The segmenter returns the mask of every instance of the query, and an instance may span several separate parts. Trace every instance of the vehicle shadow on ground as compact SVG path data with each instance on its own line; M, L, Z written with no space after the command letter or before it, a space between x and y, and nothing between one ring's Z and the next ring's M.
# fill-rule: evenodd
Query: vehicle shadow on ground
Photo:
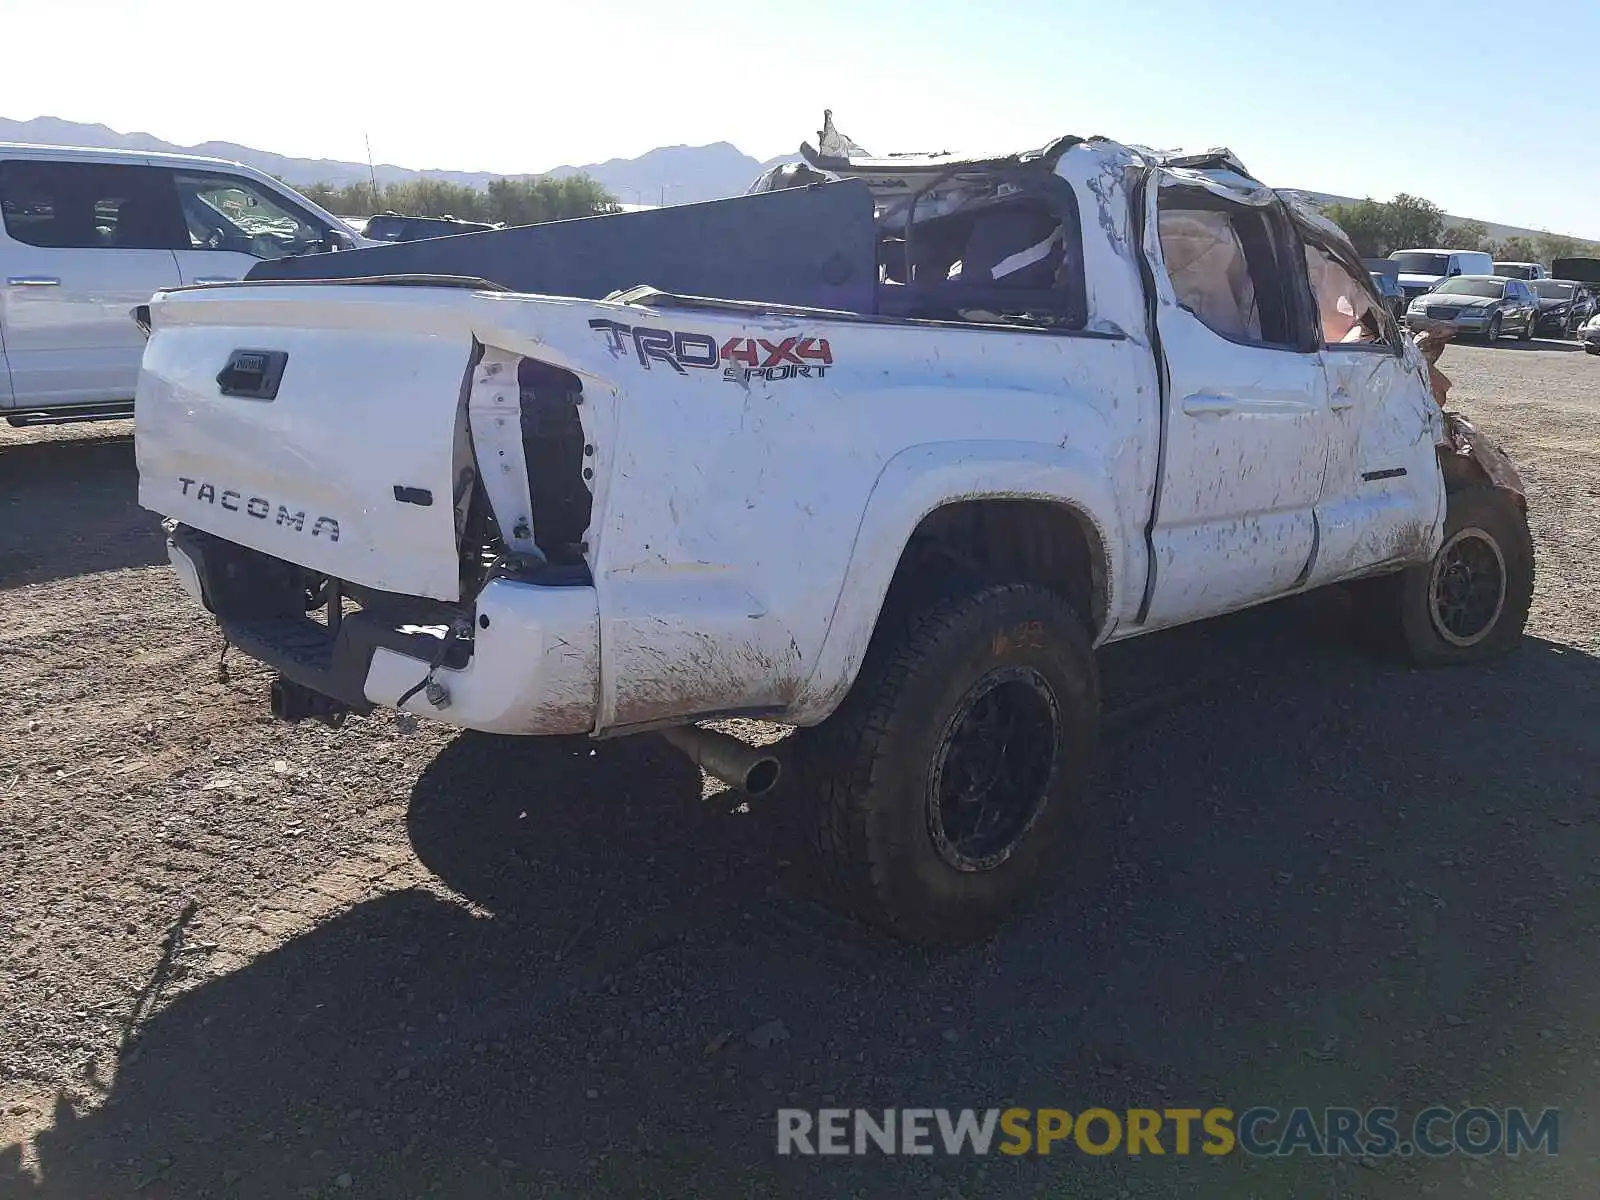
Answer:
M1152 1107L1394 1103L1577 1105L1592 1071L1563 1076L1565 1054L1597 1031L1592 956L1571 954L1597 919L1585 873L1600 859L1591 780L1600 776L1600 663L1584 653L1536 639L1493 668L1422 673L1381 664L1351 650L1337 603L1311 598L1109 649L1103 660L1114 715L1093 791L1103 869L1060 886L982 946L940 956L899 949L823 915L803 866L796 807L703 796L700 775L659 742L456 738L417 781L408 819L414 847L447 892L412 888L361 904L236 971L185 994L133 1032L104 1104L80 1117L64 1106L37 1142L39 1179L0 1159L0 1182L16 1197L375 1196L964 1194L1199 1195L1283 1194L1415 1195L1419 1177L1312 1161L1089 1158L840 1160L775 1156L774 1110L783 1105ZM1565 1195L1594 1171L1594 1145L1565 1128L1558 1167L1518 1163L1518 1196Z
M137 506L137 474L131 436L105 436L41 441L0 441L0 590L102 571L151 565L165 559L164 541L157 516Z

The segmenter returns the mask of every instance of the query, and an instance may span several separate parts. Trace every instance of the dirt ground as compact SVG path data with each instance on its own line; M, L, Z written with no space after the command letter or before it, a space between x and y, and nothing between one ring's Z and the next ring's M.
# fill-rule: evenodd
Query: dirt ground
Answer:
M1307 598L1105 652L1110 727L1091 797L1111 818L1082 870L984 945L949 956L914 955L834 922L812 900L791 808L740 804L657 743L518 742L377 717L334 730L274 725L265 712L265 671L240 658L219 673L220 638L172 580L153 516L138 509L127 426L0 432L0 1194L17 1197L808 1196L1590 1197L1600 1173L1600 895L1600 362L1556 342L1447 350L1455 403L1503 441L1528 478L1540 573L1529 638L1513 658L1488 669L1425 673L1389 666L1353 648L1338 595ZM1144 1157L778 1159L773 1111L780 1106L1324 1107L1390 1104L1409 1114L1429 1105L1560 1108L1559 1155L1478 1160Z

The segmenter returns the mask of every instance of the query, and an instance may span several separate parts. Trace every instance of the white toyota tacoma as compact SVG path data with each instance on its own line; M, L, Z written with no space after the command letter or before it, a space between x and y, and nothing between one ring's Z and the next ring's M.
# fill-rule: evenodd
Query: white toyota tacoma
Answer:
M844 214L863 239L776 235L746 240L753 250L656 237L629 290L589 299L497 287L484 270L405 272L380 249L324 257L358 278L255 281L163 291L139 317L148 334L135 408L141 504L168 518L172 565L236 647L276 669L274 712L335 722L382 706L497 734L605 736L660 731L712 772L757 792L777 782L777 759L695 723L746 715L792 725L792 797L815 807L818 851L837 898L861 916L915 943L957 942L982 935L1052 866L1097 741L1097 646L1332 584L1353 584L1364 624L1418 664L1471 663L1510 650L1521 637L1533 590L1533 555L1521 487L1506 457L1435 400L1433 365L1397 327L1345 236L1310 209L1254 180L1226 150L1183 158L1071 136L1033 153L867 159L803 147L809 166L766 179L750 195L651 219L727 223L731 245L767 212ZM711 262L737 282L742 255L800 253L814 241L833 307L806 306L800 273L756 271L721 298L667 286ZM641 229L628 214L541 228L550 245ZM514 230L444 239L462 247L516 247Z

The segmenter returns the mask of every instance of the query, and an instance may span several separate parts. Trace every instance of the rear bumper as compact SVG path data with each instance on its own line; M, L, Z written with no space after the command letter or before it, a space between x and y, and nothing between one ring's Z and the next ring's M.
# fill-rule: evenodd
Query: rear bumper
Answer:
M282 676L364 714L378 707L396 708L460 727L501 734L552 735L587 733L594 729L599 690L598 607L593 587L547 587L499 578L484 585L470 614L470 642L453 644L443 656L444 638L364 611L346 614L336 631L287 606L230 606L219 547L229 545L181 527L169 540L169 555L186 592L214 614L230 642L243 653L277 670ZM397 702L428 676L434 660L431 679L441 687L416 691L400 706Z

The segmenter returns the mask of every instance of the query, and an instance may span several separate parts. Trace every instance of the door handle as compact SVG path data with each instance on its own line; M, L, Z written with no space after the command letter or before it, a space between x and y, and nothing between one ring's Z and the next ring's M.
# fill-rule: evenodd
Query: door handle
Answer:
M197 276L192 282L196 284L213 284L229 282L236 282L240 281L240 277L214 276Z
M1238 404L1236 398L1205 394L1197 394L1185 398L1182 407L1186 415L1198 417L1223 416L1237 412Z
M60 278L39 276L19 276L7 278L7 284L11 286L33 287L59 286L61 282Z
M1334 391L1330 397L1330 408L1334 411L1344 411L1354 407L1355 399L1347 392L1341 388Z

